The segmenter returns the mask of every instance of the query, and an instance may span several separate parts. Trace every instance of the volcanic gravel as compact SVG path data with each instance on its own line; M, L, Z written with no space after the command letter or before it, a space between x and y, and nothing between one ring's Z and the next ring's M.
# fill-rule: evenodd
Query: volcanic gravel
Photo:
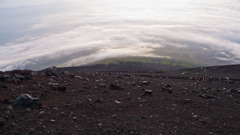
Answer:
M0 134L7 135L53 135L109 135L131 135L166 135L171 134L182 135L219 135L240 134L240 81L204 81L196 80L163 78L160 74L154 73L120 72L81 73L59 72L50 71L46 72L24 71L0 72ZM41 106L32 105L28 106L18 106L14 104L16 98L22 94L28 94L40 100ZM184 70L180 72L189 72Z

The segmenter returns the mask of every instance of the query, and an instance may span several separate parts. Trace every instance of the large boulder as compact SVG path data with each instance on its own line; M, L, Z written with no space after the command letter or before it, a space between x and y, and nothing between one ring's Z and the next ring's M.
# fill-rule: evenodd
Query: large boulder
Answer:
M42 104L41 103L39 99L40 98L34 98L28 94L23 94L19 96L15 99L14 104L15 105L23 107L41 107Z

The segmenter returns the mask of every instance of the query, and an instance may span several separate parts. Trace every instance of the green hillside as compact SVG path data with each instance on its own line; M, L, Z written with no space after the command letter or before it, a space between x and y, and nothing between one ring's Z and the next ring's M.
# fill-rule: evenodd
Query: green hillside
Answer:
M176 60L168 59L157 58L149 57L124 57L120 58L111 58L100 61L94 64L117 64L123 62L135 62L144 63L148 64L147 63L163 65L174 66L178 66L184 68L189 68L198 66L200 65L193 64L188 62Z

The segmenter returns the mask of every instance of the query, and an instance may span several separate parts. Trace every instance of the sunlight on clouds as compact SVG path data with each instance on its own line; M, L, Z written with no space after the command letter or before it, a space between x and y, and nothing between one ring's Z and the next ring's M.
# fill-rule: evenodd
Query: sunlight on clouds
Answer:
M199 1L185 0L161 0L157 1L141 0L90 0L42 0L44 1L33 0L29 1L25 0L2 0L0 6L0 47L0 70L25 69L23 68L40 69L54 65L59 66L83 65L107 58L125 56L142 56L188 60L191 61L187 56L196 57L194 61L198 60L207 65L216 64L231 64L240 63L240 52L240 29L240 3L236 0L203 0Z

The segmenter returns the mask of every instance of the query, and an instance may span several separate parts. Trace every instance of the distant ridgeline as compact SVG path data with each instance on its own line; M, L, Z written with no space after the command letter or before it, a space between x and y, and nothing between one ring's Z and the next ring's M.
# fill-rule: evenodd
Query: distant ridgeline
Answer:
M155 71L169 71L182 69L187 68L196 67L196 65L191 65L187 63L171 60L164 60L162 61L158 59L149 58L145 58L141 59L142 58L138 58L136 59L132 58L130 59L111 59L100 61L96 63L89 65L85 66L67 67L58 67L57 70L60 71L79 72L87 72L106 71L148 71L146 72Z
M177 60L164 58L148 57L123 57L119 58L111 58L100 61L94 64L111 64L128 63L138 63L149 64L153 64L153 66L157 65L164 66L161 68L167 67L169 68L167 69L177 69L188 68L200 66L199 64L196 64L184 61ZM162 67L158 67L160 68Z

